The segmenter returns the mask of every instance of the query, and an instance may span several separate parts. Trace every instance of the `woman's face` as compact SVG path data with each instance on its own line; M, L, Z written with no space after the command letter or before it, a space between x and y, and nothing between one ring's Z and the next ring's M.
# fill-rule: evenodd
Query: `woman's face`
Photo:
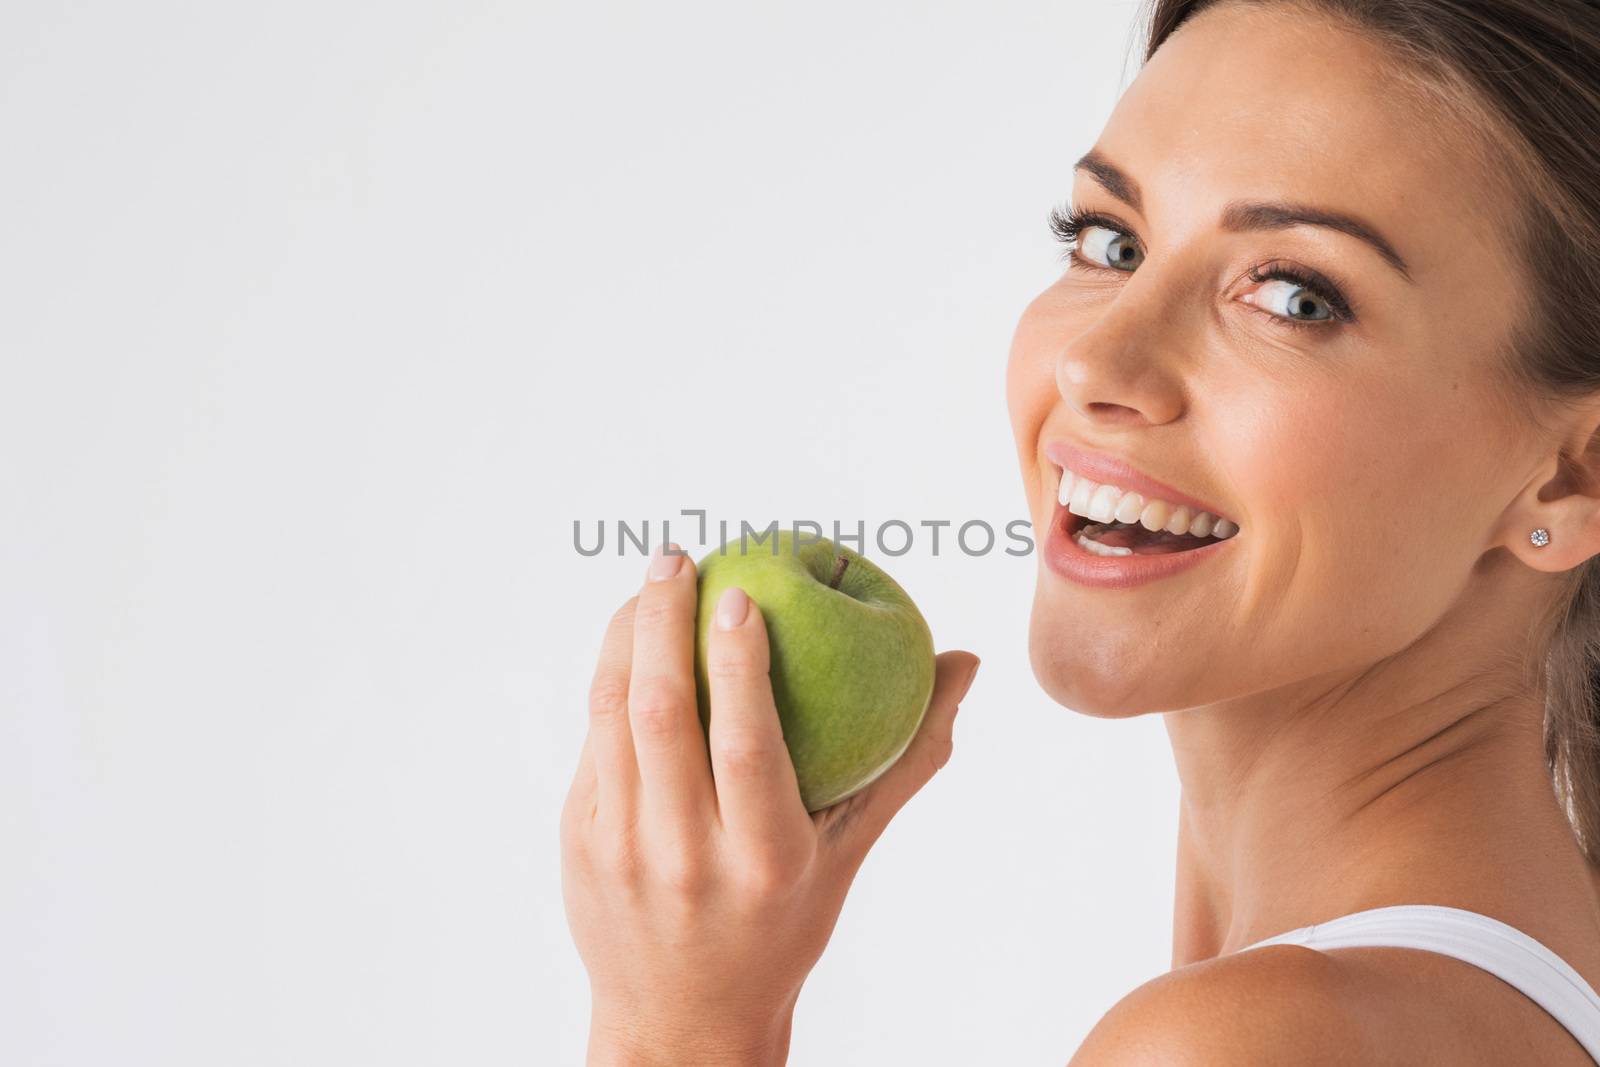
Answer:
M1402 649L1482 590L1479 557L1515 536L1507 509L1532 474L1537 454L1506 406L1494 362L1521 300L1507 217L1466 137L1428 121L1385 75L1380 45L1308 13L1232 5L1208 11L1167 40L1123 97L1073 185L1073 208L1106 217L1079 231L1075 264L1027 307L1015 332L1008 370L1008 402L1041 556L1030 641L1035 674L1055 700L1103 716L1194 707L1368 666ZM1240 528L1177 572L1128 586L1078 582L1058 500L1063 444L1108 456L1220 512ZM1393 253L1337 227L1282 223L1274 210L1241 210L1246 201L1353 217ZM1300 274L1294 281L1270 277L1276 267Z

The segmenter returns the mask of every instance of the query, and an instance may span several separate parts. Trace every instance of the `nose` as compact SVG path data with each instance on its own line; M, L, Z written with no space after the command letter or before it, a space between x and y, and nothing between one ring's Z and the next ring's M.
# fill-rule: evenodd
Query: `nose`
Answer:
M1182 342L1170 292L1166 294L1148 266L1127 281L1088 328L1064 344L1055 361L1055 381L1059 394L1086 421L1105 428L1161 425L1180 417L1185 403L1180 363L1170 355Z

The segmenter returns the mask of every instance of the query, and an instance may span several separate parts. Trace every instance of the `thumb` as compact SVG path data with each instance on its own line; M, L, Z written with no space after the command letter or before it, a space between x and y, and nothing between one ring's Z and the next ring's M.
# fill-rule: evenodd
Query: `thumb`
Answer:
M865 790L818 814L819 825L849 851L862 858L900 808L947 763L953 751L953 724L959 705L975 678L980 660L966 651L951 651L937 656L935 688L917 733L896 762Z

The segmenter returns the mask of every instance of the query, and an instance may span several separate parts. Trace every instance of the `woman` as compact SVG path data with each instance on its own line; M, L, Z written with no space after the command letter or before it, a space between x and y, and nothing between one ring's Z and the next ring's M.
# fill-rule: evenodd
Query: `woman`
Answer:
M1100 716L1164 712L1183 788L1172 971L1124 997L1089 1035L1074 1064L1407 1063L1576 1065L1600 1061L1600 754L1591 668L1600 638L1600 315L1600 8L1591 0L1159 0L1151 14L1145 66L1076 170L1072 210L1051 217L1071 267L1026 309L1012 343L1007 396L1040 554L1030 653L1038 681L1062 705ZM717 605L709 762L697 731L690 666L693 565L668 555L610 625L596 675L590 733L564 816L564 869L570 921L594 986L591 1063L782 1063L800 984L821 953L858 864L893 814L950 755L952 718L978 664L966 652L941 655L937 693L912 749L869 789L811 818L801 808L770 700L761 613L735 590Z

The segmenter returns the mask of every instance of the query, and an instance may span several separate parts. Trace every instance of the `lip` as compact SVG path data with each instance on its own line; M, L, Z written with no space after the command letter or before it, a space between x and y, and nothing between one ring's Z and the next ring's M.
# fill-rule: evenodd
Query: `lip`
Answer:
M1053 572L1079 585L1104 589L1127 589L1179 573L1210 559L1239 539L1238 535L1186 551L1154 555L1100 556L1092 554L1076 543L1076 530L1091 521L1071 513L1057 502L1054 506L1049 530L1042 546L1042 555L1045 563Z
M1146 498L1155 497L1173 504L1186 505L1195 511L1206 511L1216 517L1239 523L1213 506L1142 473L1122 459L1081 449L1065 441L1055 441L1046 446L1045 455L1054 464L1098 484L1112 484L1124 490L1139 493Z

